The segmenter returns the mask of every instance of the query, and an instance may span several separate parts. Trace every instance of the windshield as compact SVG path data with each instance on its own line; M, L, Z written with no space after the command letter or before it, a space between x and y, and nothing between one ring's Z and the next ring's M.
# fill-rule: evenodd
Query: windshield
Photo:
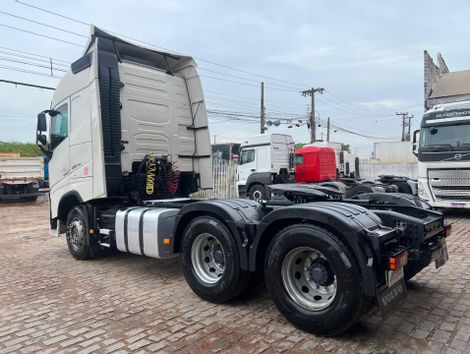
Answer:
M420 135L420 147L424 149L438 149L447 150L466 149L470 149L470 125L454 125L452 126L439 126L422 128Z

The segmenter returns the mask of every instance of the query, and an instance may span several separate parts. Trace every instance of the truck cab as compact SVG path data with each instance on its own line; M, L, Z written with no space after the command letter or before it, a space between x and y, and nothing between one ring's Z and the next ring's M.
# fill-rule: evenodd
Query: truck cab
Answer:
M328 147L320 147L309 145L296 150L295 155L295 170L296 168L295 179L296 183L314 183L323 182L336 179L336 166L335 149Z
M282 134L261 134L245 139L241 145L241 157L237 172L237 185L240 196L248 196L252 199L256 200L267 199L268 193L266 186L274 183L282 183L289 180L294 172L294 159L295 143L290 135Z
M65 232L66 215L74 205L98 199L137 197L145 187L141 174L149 154L166 156L178 174L179 182L175 196L186 197L199 188L204 189L212 188L211 153L207 118L203 93L195 62L191 57L158 51L136 45L104 32L96 27L92 27L90 38L82 57L73 63L70 70L60 82L54 94L51 107L38 115L37 141L47 156L50 179L51 225L60 233Z
M462 102L445 103L435 105L424 114L420 130L415 131L413 139L413 150L418 158L418 195L434 207L441 208L470 208L470 101L460 101Z

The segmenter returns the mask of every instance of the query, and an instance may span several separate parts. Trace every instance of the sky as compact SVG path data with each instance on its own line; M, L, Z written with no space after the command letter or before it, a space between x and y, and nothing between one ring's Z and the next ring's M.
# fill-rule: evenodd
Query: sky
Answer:
M18 81L54 87L60 80L50 76L49 57L54 59L54 76L62 76L69 63L80 57L89 31L87 24L92 23L99 27L195 57L203 85L207 108L212 111L230 112L231 116L209 116L211 139L216 142L239 141L260 131L255 119L259 115L260 81L265 81L265 103L268 120L289 119L306 121L310 99L301 95L299 91L313 87L325 88L323 95L316 94L317 139L326 138L325 118L330 117L332 123L331 140L351 145L351 150L365 156L370 155L374 142L389 139L399 140L401 135L401 119L394 113L404 111L414 115L412 130L418 129L423 110L423 50L428 50L433 57L441 52L451 72L470 69L470 57L468 16L470 5L469 1L454 1L452 6L443 6L442 1L303 1L193 1L150 0L54 1L19 0L25 3L79 20L82 24L22 4L14 0L3 0L0 12L0 79ZM0 82L0 141L10 140L34 142L36 113L49 108L53 91L16 86ZM298 143L309 143L310 132L306 126L288 128L287 124L268 128L268 133L291 134ZM57 27L53 29L12 15ZM241 115L250 121L236 121L233 114ZM343 128L367 137L363 137L339 130Z

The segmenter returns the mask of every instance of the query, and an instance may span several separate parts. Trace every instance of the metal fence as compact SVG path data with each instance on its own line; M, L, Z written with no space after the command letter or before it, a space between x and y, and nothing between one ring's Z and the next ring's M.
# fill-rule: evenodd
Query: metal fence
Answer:
M229 198L238 198L238 193L236 183L236 175L237 165L227 162L214 160L212 167L213 183L213 189L201 190L191 195L196 198L205 198L209 199L216 198L220 198L224 199Z

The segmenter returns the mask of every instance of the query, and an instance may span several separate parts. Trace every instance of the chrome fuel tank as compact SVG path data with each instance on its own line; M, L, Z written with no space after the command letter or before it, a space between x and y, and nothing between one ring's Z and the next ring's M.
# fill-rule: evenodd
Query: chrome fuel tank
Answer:
M115 222L116 246L119 251L156 258L170 258L174 255L173 250L173 236L172 234L176 216L180 209L145 207L135 207L117 211Z

